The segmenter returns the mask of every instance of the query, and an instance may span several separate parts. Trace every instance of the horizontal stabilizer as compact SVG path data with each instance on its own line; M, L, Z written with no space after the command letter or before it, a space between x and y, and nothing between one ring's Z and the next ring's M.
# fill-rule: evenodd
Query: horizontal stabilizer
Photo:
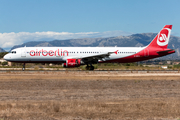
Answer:
M168 49L170 50L158 51L157 52L158 54L169 53L174 53L176 51L173 49Z

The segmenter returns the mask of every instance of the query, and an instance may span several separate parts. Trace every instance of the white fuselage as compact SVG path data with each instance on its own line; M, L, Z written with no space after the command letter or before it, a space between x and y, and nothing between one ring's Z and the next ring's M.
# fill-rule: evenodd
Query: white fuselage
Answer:
M90 56L97 56L101 54L105 54L109 52L113 52L117 51L117 55L116 53L111 54L107 57L103 58L104 61L112 60L122 58L133 55L144 49L146 47L22 47L13 50L5 56L5 59L10 61L19 62L63 62L70 58L79 59ZM101 61L100 59L99 61Z

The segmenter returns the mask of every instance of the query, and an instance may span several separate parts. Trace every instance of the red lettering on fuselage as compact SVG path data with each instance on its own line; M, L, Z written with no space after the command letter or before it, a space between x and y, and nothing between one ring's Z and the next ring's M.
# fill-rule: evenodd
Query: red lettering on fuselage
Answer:
M29 52L30 56L68 56L68 51L66 50L63 51L61 48L61 51L59 49L55 50L56 51L50 50L48 51L43 49L41 50L36 49L36 51L34 50L32 50ZM61 54L59 53L61 52Z
M66 50L63 51L63 55L64 57L66 52L68 57L68 51Z
M47 51L42 49L42 54L43 56L47 56L48 55Z
M53 56L54 55L54 51L52 50L49 51L49 56Z
M33 50L31 50L30 53L31 56L35 56L35 51Z
M54 56L60 56L59 49L54 52Z

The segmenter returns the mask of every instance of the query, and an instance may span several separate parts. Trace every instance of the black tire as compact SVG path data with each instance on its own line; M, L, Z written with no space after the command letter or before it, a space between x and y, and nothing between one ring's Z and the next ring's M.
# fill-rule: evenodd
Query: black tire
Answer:
M94 66L90 66L90 70L94 70Z
M25 69L25 62L23 65L22 71L26 70Z
M90 70L90 66L86 66L86 70Z

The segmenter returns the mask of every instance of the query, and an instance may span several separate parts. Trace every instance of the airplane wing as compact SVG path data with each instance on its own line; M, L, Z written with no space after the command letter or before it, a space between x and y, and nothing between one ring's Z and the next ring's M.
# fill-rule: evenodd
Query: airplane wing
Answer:
M86 62L84 63L90 62L94 62L92 61L97 62L98 60L102 60L102 61L106 59L102 59L108 57L112 54L117 54L117 52L118 50L114 52L106 52L98 54L89 55L79 56L69 57L71 58L67 57L66 59L82 59L82 61Z

